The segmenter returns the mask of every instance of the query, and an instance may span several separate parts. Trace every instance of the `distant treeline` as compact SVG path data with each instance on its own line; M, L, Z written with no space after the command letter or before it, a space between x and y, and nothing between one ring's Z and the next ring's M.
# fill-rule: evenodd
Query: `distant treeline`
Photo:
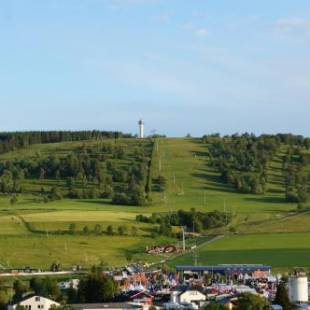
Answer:
M211 138L218 138L226 140L229 139L235 139L250 138L255 140L258 139L263 139L272 140L277 144L281 143L292 146L297 146L304 147L308 149L310 149L310 139L309 137L305 137L301 135L296 135L288 133L286 135L285 133L281 134L281 133L273 135L263 134L259 136L257 136L253 134L246 133L242 134L237 134L221 136L222 135L215 133L217 134L205 135L202 138L204 142Z
M71 141L98 140L109 138L130 137L133 135L129 134L125 134L120 132L104 131L100 131L95 130L91 131L39 131L17 132L4 132L0 133L0 153L3 153L26 147L34 144L49 143L53 143Z
M283 160L282 167L285 178L286 196L287 201L292 202L306 202L309 195L309 186L310 176L306 166L310 163L309 148L310 150L310 139L299 135L286 134L266 135L256 136L252 134L234 135L221 137L219 134L203 136L203 143L208 145L209 164L220 172L223 181L232 185L240 192L245 193L264 194L266 190L268 163L273 159L276 154L285 150L287 154L281 159Z

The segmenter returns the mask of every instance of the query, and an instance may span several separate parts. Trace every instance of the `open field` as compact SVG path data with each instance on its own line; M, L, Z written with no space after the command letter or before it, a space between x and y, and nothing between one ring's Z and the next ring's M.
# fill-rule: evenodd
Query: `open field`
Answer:
M198 263L202 264L249 263L259 263L271 265L277 269L284 270L291 268L300 266L310 268L310 233L274 233L270 234L260 234L231 236L227 236L217 241L198 248L197 253ZM187 254L172 261L171 265L180 264L193 264L193 258L192 254Z
M275 216L276 212L284 213L295 210L296 206L285 202L283 185L279 184L268 184L270 190L265 195L243 194L238 193L230 186L221 182L218 173L208 166L207 147L201 144L199 139L169 139L165 140L161 140L160 147L163 174L168 178L168 189L166 195L166 203L167 209L189 209L194 207L201 210L224 210L224 202L228 211L247 215L255 213L258 217L257 213ZM279 173L279 167L274 167L275 173Z
M142 237L99 236L81 236L77 235L71 236L54 236L48 235L44 236L28 235L20 236L0 236L0 245L1 249L0 260L1 265L7 267L20 267L27 266L47 268L54 262L60 262L66 268L78 264L88 267L94 264L98 264L102 262L112 267L126 264L127 253L132 254L132 258L136 261L145 261L144 255L142 254L146 245L151 245L156 242Z
M203 145L199 139L159 139L153 164L154 176L163 175L167 178L167 189L164 193L152 192L153 204L145 207L112 205L107 199L66 199L45 203L32 194L20 195L17 204L11 205L8 196L0 196L0 264L4 266L18 267L27 265L39 267L47 267L54 261L60 261L66 268L78 263L87 266L103 261L111 265L125 264L129 252L134 260L151 261L159 261L163 257L154 257L143 254L145 247L166 241L173 242L177 241L150 238L150 225L136 222L134 217L138 214L150 214L154 212L169 212L180 209L189 210L193 208L203 211L226 210L234 215L230 226L246 235L227 235L223 239L199 248L199 263L267 263L279 268L290 268L296 266L310 266L310 241L309 214L295 215L296 204L285 203L283 177L281 170L281 162L282 150L268 166L268 192L264 195L241 194L220 181L219 174L208 166L207 146ZM68 153L72 147L79 146L81 142L45 145L35 145L28 149L0 155L0 161L21 156L32 156L37 152L48 154L54 151ZM80 233L73 235L66 234L60 235L54 234L60 231L67 231L71 223L75 223L79 233L86 225L91 231L97 223L105 230L111 224L116 232L118 225L125 225L128 229L128 236L96 236L92 234L85 236ZM171 262L172 265L178 263L192 263L192 255L188 254ZM208 232L212 234L226 234L228 229L219 229ZM132 226L136 226L138 230L137 236L131 236L129 232ZM39 233L30 232L23 221L32 225Z

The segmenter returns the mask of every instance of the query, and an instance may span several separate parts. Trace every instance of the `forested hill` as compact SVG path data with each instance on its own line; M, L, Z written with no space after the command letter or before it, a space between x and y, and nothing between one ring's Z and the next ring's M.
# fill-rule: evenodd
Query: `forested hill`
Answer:
M176 199L182 204L186 202L187 207L196 207L197 194L190 202L189 196L184 195L184 184L188 184L188 192L200 182L209 183L212 172L216 173L216 184L227 184L227 192L232 190L237 194L248 194L262 196L273 191L281 193L288 203L306 204L309 198L310 168L310 139L289 134L267 135L256 136L248 134L227 136L209 135L194 139L190 138L184 139L156 138L137 139L129 135L118 132L86 131L73 132L67 131L51 131L47 132L0 133L0 194L10 196L13 204L22 194L30 194L40 201L47 202L64 198L73 199L103 199L108 203L137 206L148 205L161 205L167 195L169 199ZM188 166L192 162L191 155L197 146L206 151L199 155L202 164L209 167L205 179L198 175L194 177ZM177 154L167 164L163 150L174 141L178 141L192 148L188 154ZM176 190L175 196L170 197L176 186L176 170L168 171L179 155L183 158L177 161L183 179ZM177 152L171 147L169 152Z
M70 141L97 140L110 138L131 137L131 134L124 134L120 132L104 131L100 131L95 130L91 131L40 131L18 132L0 132L0 154L3 153L36 144L47 143L52 143Z

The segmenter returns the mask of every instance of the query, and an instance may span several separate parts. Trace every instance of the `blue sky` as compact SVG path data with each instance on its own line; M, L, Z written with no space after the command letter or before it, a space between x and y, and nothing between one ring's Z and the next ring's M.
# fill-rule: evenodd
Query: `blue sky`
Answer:
M146 125L146 133L152 130L172 136L180 136L190 133L197 136L206 133L224 133L246 132L264 133L287 132L310 135L310 0L261 0L257 1L239 0L49 0L1 0L0 5L0 97L1 115L0 130L87 129L119 130L136 133L138 118L144 117Z

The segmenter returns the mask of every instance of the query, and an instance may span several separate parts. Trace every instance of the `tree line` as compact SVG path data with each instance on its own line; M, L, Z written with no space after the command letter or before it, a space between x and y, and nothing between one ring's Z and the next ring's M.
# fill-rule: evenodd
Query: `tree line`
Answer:
M93 229L86 225L81 229L83 230L78 230L76 224L72 222L69 226L67 233L74 235L79 234L86 235L90 235L90 234L99 236L105 234L112 236L112 235L129 236L129 235L133 236L137 236L138 232L138 227L134 226L131 226L129 230L126 225L119 225L115 231L113 225L108 225L104 231L103 227L99 224L95 224L93 228Z
M190 211L178 210L177 212L165 213L154 213L150 216L146 216L142 214L136 216L136 221L141 222L155 224L159 224L157 231L158 234L167 235L171 235L172 231L171 226L181 226L186 227L187 231L195 232L199 233L205 230L224 226L228 225L231 221L232 215L229 213L217 211L208 212L204 212L196 211L193 207Z
M34 144L55 143L60 142L73 141L96 140L100 140L110 138L118 138L123 137L128 138L132 137L132 135L119 132L105 131L100 131L95 130L91 131L39 131L17 132L0 132L0 153L3 153L30 146Z

